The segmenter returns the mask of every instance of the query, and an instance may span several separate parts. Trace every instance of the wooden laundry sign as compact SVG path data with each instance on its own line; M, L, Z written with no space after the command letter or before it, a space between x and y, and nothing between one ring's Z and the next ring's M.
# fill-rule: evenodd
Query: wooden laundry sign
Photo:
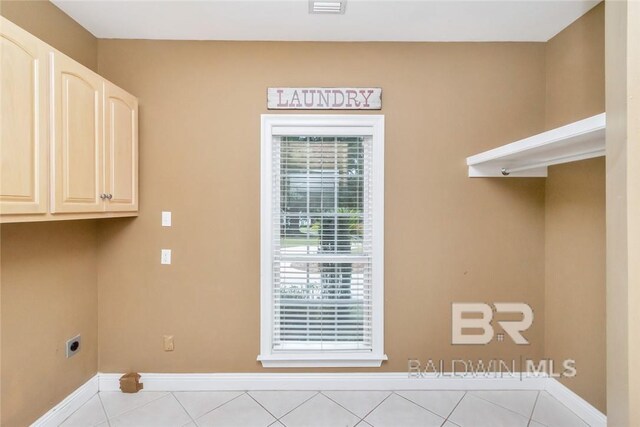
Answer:
M381 88L268 88L268 109L335 110L381 110Z

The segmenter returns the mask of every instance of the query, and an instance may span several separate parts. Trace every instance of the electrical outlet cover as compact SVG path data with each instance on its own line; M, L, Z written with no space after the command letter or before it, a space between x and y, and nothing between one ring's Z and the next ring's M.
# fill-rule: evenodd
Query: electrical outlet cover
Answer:
M66 357L69 358L73 356L79 352L81 348L81 337L82 336L78 335L66 341Z
M164 346L164 350L167 351L173 351L174 349L174 339L173 335L165 335L163 336Z

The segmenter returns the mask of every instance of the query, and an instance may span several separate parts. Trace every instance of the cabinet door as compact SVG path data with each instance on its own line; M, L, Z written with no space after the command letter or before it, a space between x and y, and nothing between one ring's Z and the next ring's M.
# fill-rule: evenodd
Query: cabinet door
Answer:
M47 88L48 70L46 46L36 38L4 18L0 18L0 96L1 100L0 129L0 214L32 214L47 213L47 129L48 123L47 110Z
M103 79L93 72L62 54L56 52L51 54L53 110L52 184L53 198L52 213L67 213L100 212L104 210L104 202L101 197L103 186L103 129L102 125Z
M109 194L105 206L106 211L138 211L138 131L137 127L138 117L138 103L136 98L109 82L104 83L105 106L105 193Z

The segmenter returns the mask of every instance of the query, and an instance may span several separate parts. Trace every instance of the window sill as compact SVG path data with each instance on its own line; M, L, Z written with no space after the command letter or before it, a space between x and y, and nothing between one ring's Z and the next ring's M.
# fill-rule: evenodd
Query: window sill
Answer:
M257 360L261 362L264 368L285 368L289 367L294 368L349 367L380 367L383 361L388 360L387 355L356 354L293 354L271 355L259 355Z

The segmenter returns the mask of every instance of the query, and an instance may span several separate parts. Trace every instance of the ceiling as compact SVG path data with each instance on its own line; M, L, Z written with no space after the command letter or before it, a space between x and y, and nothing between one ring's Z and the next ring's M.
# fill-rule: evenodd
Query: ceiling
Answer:
M348 0L345 15L325 15L309 14L308 0L215 0L201 1L179 0L168 1L148 0L52 0L56 5L98 38L193 40L258 40L281 41L547 41L597 4L599 0L508 0L496 1L474 0L468 1L450 0L438 1L416 0Z

